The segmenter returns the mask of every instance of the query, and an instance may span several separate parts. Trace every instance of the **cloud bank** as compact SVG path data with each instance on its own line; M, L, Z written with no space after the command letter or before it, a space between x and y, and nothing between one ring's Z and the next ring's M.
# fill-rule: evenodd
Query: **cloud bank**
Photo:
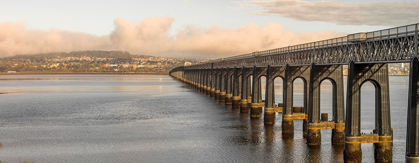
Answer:
M330 22L343 25L371 25L394 26L406 25L408 24L417 23L417 17L419 14L419 2L381 2L362 4L347 4L339 2L335 0L308 1L300 0L250 0L250 6L262 8L258 14L278 15L278 16L290 18L298 20L309 21L317 21Z
M24 24L18 23L0 23L0 57L10 56L17 54L27 54L53 52L65 52L83 50L120 50L138 54L172 57L181 57L184 52L187 57L194 58L215 58L232 55L236 55L259 50L263 50L335 37L341 36L344 34L327 31L326 32L306 33L296 33L284 30L283 26L273 23L260 26L253 24L249 24L236 29L224 29L216 27L211 27L205 28L194 26L186 26L173 35L170 33L174 19L165 17L146 18L138 23L129 22L124 19L120 18L114 21L115 28L109 35L101 36L57 30L44 31L27 29Z

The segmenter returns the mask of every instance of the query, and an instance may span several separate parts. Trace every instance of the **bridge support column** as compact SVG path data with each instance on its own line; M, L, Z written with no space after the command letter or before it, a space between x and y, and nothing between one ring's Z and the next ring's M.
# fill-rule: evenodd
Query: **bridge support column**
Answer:
M341 65L318 65L312 64L310 73L309 96L308 119L308 129L307 144L310 146L317 146L321 145L321 129L332 129L332 144L337 145L343 145L344 141L344 104L343 85L344 87L343 78L343 70ZM320 91L321 83L325 80L329 80L332 84L333 87L332 94L333 99L332 102L333 122L327 122L327 113L322 121L320 117L321 112L320 103Z
M250 95L251 93L250 81L251 82L249 78L253 73L252 69L243 67L242 70L242 75L241 94L240 109L240 113L248 113L249 111L252 107L252 100ZM249 98L250 97L250 100Z
M345 123L335 123L335 127L336 128L332 129L332 144L335 145L344 145L345 129ZM342 109L343 111L343 108Z
M312 127L312 126L311 124L315 124L313 126L317 126L319 126L319 125L315 123L309 123L308 125L308 129L307 133L308 131L307 140L307 145L312 146L320 146L321 144L321 130L318 128Z
M266 74L266 78L265 95L265 103L264 120L264 124L267 125L273 125L275 122L275 114L276 114L274 109L273 106L275 102L274 101L274 80L273 80L275 76L272 75L274 74L271 74L272 69L270 65L267 66Z
M206 74L207 78L206 83L207 86L206 91L206 95L210 96L211 91L212 87L212 83L213 73L212 66L211 67L211 68L207 70L207 76ZM210 64L212 65L212 63Z
M213 65L213 63L211 63L211 72L210 87L211 87L210 92L210 97L214 97L215 95L216 83L217 79L216 70L214 70Z
M204 89L204 75L205 77L203 70L199 70L199 79L198 88L198 92L202 93Z
M213 89L209 86L208 86L206 91L206 95L210 96L211 94L211 89Z
M204 69L206 70L202 70L204 71L204 75L203 80L204 78L202 90L201 92L204 94L208 93L207 92L208 85L208 81L209 75L208 70Z
M248 96L249 97L251 93L250 83L250 79L249 79L253 72L252 73L251 69L243 67L242 70L242 76L241 93L240 110L241 113L248 113L251 106L248 104L251 104L251 100L248 100Z
M283 137L289 138L287 137L293 137L294 135L294 119L292 115L293 114L283 114L282 125L281 123L282 127L282 133Z
M248 100L246 99L242 99L240 102L240 112L243 113L248 113L250 108L249 109Z
M232 105L232 90L231 92L232 88L232 82L233 74L231 69L229 68L227 68L226 78L225 83L226 81L225 87L226 85L226 92L225 101L225 105Z
M253 118L260 118L263 111L263 104L261 105L261 82L261 76L265 75L266 69L265 67L258 67L254 66L253 71L252 92L252 98L251 111L250 116Z
M203 70L204 72L204 80L202 92L203 94L207 94L209 77L209 73L207 69Z
M233 95L231 94L226 94L225 99L225 104L228 105L232 105L232 101Z
M219 100L220 96L220 90L215 90L215 94L214 92L215 96L214 94L215 100Z
M226 69L221 69L220 74L220 82L219 80L220 85L220 89L219 102L225 102L225 98L226 94L225 89L226 91L226 87L225 83L226 85L225 79L226 81Z
M307 122L306 118L308 105L308 99L310 79L310 66L292 66L286 65L285 69L284 90L284 107L283 112L282 133L283 137L293 137L294 133L294 123L293 121L298 115L299 119L303 119L303 137L305 138L307 135ZM303 94L304 107L303 105L304 113L302 114L297 114L293 112L293 93L294 79L301 78L304 83L304 96Z
M419 59L415 58L411 60L410 67L409 84L408 107L407 131L406 144L406 162L409 163L419 163L419 127L418 129L419 123L419 82L418 78L419 74L419 65L418 60Z
M359 163L362 162L362 156L361 141L361 137L359 136L348 136L346 137L345 138L344 157L344 161L347 162Z
M215 90L214 94L215 100L219 100L220 94L221 84L221 80L222 76L221 78L222 71L219 69L217 69L216 72L215 86Z
M275 108L275 94L274 79L278 76L284 76L285 71L285 67L271 67L269 64L266 71L266 79L265 98L265 105L264 120L264 124L267 125L273 125L275 122L276 115Z
M241 69L235 67L234 69L233 82L233 91L232 104L232 108L235 109L239 109L240 107L240 101L241 99L240 94L241 84L239 84L243 81L240 81L240 76L242 72Z
M215 91L217 88L217 80L218 76L217 74L217 70L214 69L214 63L212 63L211 66L211 90L210 97L214 97L215 95Z
M239 109L241 104L241 101L240 96L233 96L232 99L232 108L235 109Z
M226 96L226 92L220 92L220 96L219 101L221 102L225 102Z
M375 141L370 142L374 144L374 157L376 162L392 162L392 157L393 137L390 120L390 105L389 96L388 73L388 64L354 64L352 61L349 65L348 81L347 88L347 103L345 141L344 158L345 162L361 162L362 158L361 143L366 142L368 137L375 137ZM374 85L376 90L375 127L374 134L366 135L360 133L360 115L361 111L360 105L361 85L367 81L371 81Z
M207 86L203 85L201 88L201 93L206 94Z
M249 115L253 118L260 118L263 111L263 110L262 106L258 103L252 103L251 110L251 114Z

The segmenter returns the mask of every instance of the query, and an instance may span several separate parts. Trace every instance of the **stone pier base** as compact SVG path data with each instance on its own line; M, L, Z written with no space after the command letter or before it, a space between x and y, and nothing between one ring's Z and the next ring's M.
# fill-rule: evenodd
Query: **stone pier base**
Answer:
M240 96L234 96L232 99L232 108L235 109L239 109L240 107Z
M215 95L215 90L216 89L212 88L210 93L210 97L214 97Z
M216 90L215 93L214 98L215 96L215 100L219 100L220 96L220 90Z
M294 135L294 123L292 115L288 115L284 114L283 116L282 125L282 133L283 137L293 137Z
M358 163L362 162L362 152L361 148L360 137L354 136L348 136L346 139L344 153L344 160L345 162Z
M225 104L228 105L232 105L232 94L227 94L225 97Z
M219 101L221 102L225 102L226 94L226 92L221 92L220 95Z
M345 123L337 123L336 125L335 123L336 128L332 130L332 144L335 145L344 145L344 135L345 127Z
M205 94L207 89L207 87L206 86L202 86L201 89L201 93Z
M392 140L393 140L392 136L379 136L379 142L381 143L374 143L374 154L375 162L392 162L393 150L392 152L393 144Z
M264 117L264 124L267 125L273 125L275 122L275 113L274 108L265 108Z
M260 118L262 113L262 107L258 104L260 103L253 103L251 107L251 111L250 116L253 118Z
M413 157L406 156L406 163L419 163L419 156Z
M211 87L207 87L206 91L206 95L210 95L211 93Z
M308 129L307 141L307 145L310 146L320 146L321 144L321 130L319 129Z
M250 108L248 104L247 99L243 99L242 101L241 99L240 106L240 113L248 113Z

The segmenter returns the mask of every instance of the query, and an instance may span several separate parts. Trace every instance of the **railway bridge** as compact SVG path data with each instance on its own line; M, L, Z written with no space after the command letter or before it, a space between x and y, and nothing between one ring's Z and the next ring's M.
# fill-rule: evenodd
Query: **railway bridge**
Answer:
M362 156L361 143L374 143L374 157L377 162L392 162L393 134L390 118L390 109L388 63L410 62L409 90L408 95L408 111L406 145L406 162L419 162L419 85L418 40L419 24L414 24L371 32L363 32L326 40L239 55L226 58L222 58L194 65L177 67L170 71L171 76L212 97L245 113L250 113L251 118L264 118L265 125L274 125L276 113L282 113L282 136L292 138L294 134L294 120L303 119L303 133L309 146L319 146L321 142L321 129L332 129L332 145L344 145L344 162L362 162ZM366 82L371 82L375 87L375 128L371 134L361 133L360 119L361 115L360 94L362 85ZM333 119L328 122L327 115L321 114L320 101L320 84L325 80L330 80L333 86L333 100L332 104ZM304 106L300 108L293 107L293 82L298 78L304 81ZM274 81L277 77L282 78L284 102L277 105L274 100ZM343 66L348 65L347 88L347 95L345 100L344 93ZM262 100L261 77L266 76L265 100ZM343 105L346 99L346 107Z

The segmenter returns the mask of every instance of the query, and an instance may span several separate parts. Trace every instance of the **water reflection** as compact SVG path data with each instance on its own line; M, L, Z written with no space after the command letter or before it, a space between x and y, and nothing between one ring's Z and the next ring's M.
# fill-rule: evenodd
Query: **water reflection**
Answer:
M334 161L337 162L344 162L343 158L344 146L342 145L334 145L332 149L334 150L331 151L331 155Z
M301 137L293 138L282 137L281 130L280 121L275 125L264 125L263 118L257 118L259 119L251 118L248 114L238 113L231 109L232 114L236 114L238 116L230 120L239 122L239 124L228 128L231 129L242 131L229 141L233 140L236 144L244 146L254 146L252 154L252 161L259 162L315 162L313 163L322 162L343 162L343 146L334 146L329 142L325 142L321 147L308 147L306 144L306 140ZM226 107L225 109L230 109ZM281 116L280 114L276 116Z

